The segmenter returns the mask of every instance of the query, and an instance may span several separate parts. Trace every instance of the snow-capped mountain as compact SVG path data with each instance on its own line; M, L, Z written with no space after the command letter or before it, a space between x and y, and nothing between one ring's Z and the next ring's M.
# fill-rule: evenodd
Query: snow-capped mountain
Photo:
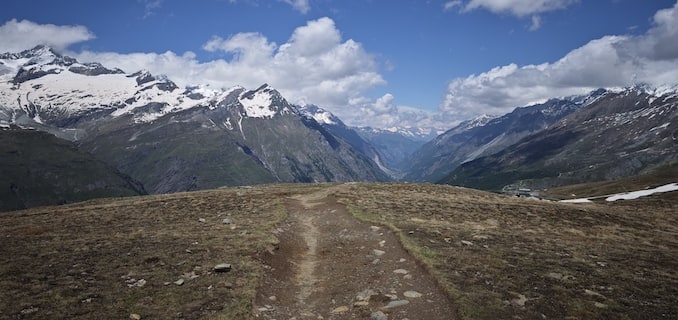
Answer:
M547 128L534 134L530 135L494 154L481 157L461 165L449 174L442 182L480 188L498 190L509 184L539 189L559 185L617 179L648 172L656 168L675 162L678 151L678 91L676 87L656 88L639 86L628 88L594 92L589 98L575 101L586 101L574 112L554 123Z
M319 125L315 120L305 117L276 90L266 84L254 90L237 87L226 89L211 89L202 85L181 89L165 76L157 76L145 71L126 73L119 69L109 69L97 63L82 63L42 46L18 53L0 54L0 125L16 124L52 133L61 138L77 142L80 147L141 182L150 194L267 182L388 180L371 157L354 148L350 143Z
M582 107L594 102L602 96L606 94L607 90L597 90L586 95L552 99L544 103L516 108L511 113L498 117L485 115L463 122L439 136L419 149L405 162L409 164L405 180L435 182L443 178L461 164L478 158L496 153L526 137L541 131Z

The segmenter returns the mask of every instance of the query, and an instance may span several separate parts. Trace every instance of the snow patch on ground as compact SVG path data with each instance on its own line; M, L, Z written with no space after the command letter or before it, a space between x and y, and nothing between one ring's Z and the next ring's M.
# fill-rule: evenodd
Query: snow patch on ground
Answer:
M651 189L642 190L631 192L621 193L595 197L572 199L558 201L564 203L591 203L593 199L598 199L605 198L606 201L611 202L619 200L628 200L637 199L644 196L654 195L652 194L674 191L678 190L678 183L671 183Z

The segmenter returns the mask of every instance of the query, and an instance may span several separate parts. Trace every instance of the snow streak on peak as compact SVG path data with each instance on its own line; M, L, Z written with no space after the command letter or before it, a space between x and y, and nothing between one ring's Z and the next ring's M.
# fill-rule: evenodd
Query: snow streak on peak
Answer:
M320 124L331 125L337 125L342 123L340 119L330 112L324 109L312 104L308 104L306 105L297 107L301 113L307 117L312 118Z
M242 92L239 97L239 101L244 108L246 115L253 118L271 118L276 115L280 111L288 111L285 106L276 105L276 103L282 103L281 98L278 92L267 84L265 84L255 90Z

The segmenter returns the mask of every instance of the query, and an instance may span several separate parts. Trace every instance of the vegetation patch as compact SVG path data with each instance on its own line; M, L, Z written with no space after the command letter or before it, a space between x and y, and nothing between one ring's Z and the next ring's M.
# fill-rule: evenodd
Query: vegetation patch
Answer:
M568 205L543 201L527 200L455 187L420 184L354 184L337 196L360 219L389 226L398 232L404 245L427 265L457 303L461 314L466 319L532 318L630 319L649 318L665 318L678 313L675 303L675 289L678 285L678 241L675 236L678 231L677 205L675 201L638 200L616 204Z
M7 212L0 215L0 254L5 258L0 263L0 318L63 319L127 319L134 315L155 319L191 318L241 319L251 315L254 296L264 269L258 255L276 245L272 229L287 216L281 201L297 186L278 185L252 188L235 188L167 195L96 200L71 205ZM219 263L232 264L229 272L217 273L212 269Z

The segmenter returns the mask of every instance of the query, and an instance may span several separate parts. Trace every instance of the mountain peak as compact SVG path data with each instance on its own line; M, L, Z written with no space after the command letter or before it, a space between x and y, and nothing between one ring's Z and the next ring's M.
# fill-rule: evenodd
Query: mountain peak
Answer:
M302 114L308 118L312 118L313 119L320 124L333 125L342 124L342 121L332 113L326 110L315 105L307 104L303 106L297 106L297 108Z
M288 103L277 90L267 84L263 84L257 89L248 91L244 91L239 95L238 99L248 117L261 118L271 118L276 115L290 112L291 110Z

